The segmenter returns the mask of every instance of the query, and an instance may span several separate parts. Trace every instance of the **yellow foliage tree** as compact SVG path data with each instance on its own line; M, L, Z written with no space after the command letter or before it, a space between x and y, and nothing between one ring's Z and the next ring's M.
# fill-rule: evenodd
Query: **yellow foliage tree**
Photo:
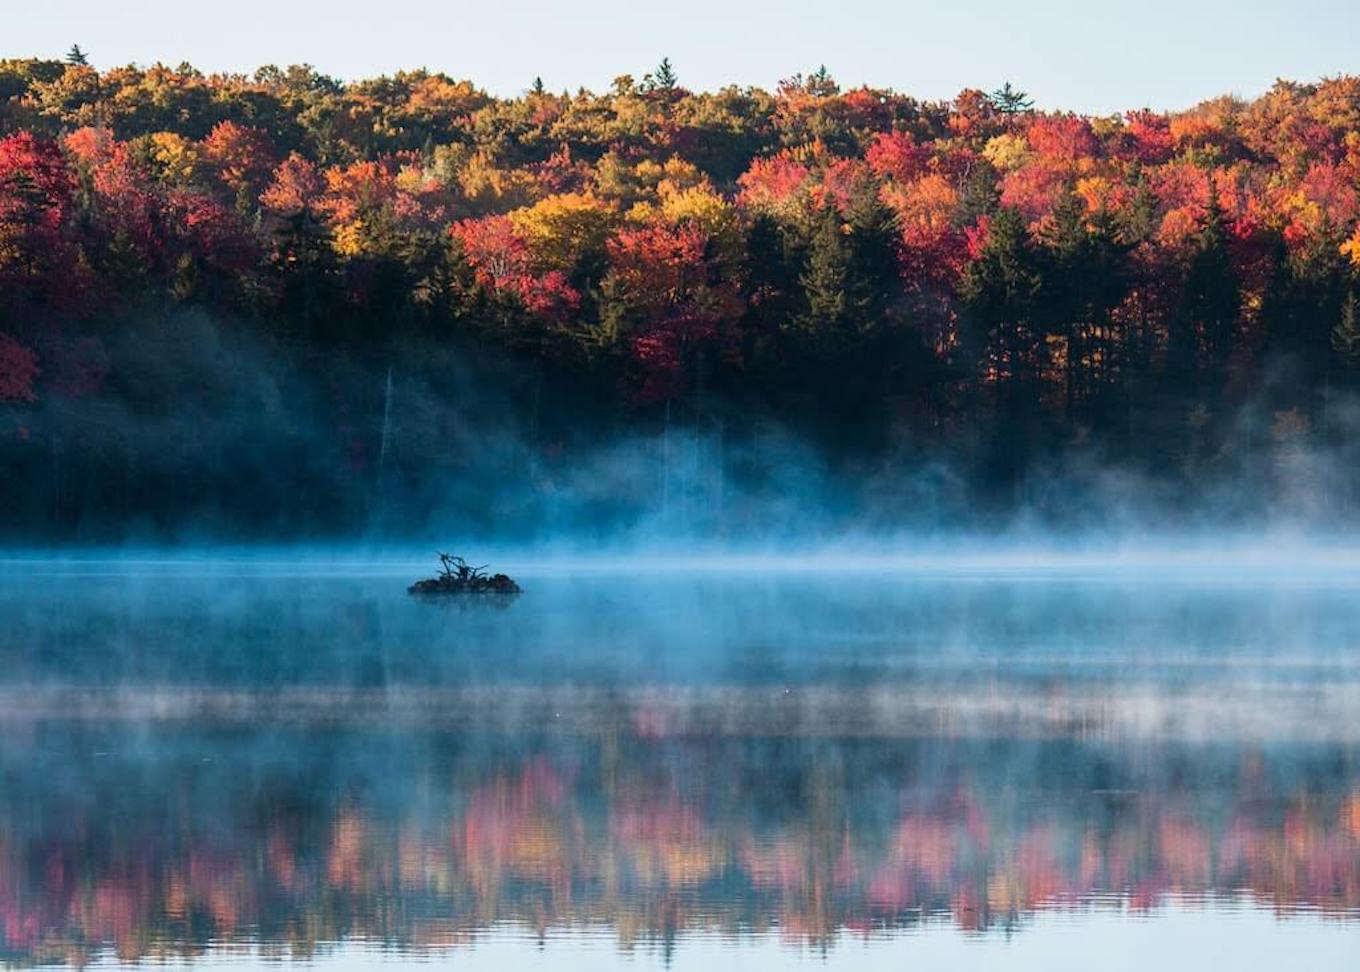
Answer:
M201 156L195 143L177 133L161 131L150 135L150 155L157 167L160 178L165 182L177 185L185 185L191 183L198 174Z
M1028 160L1031 154L1028 143L1024 137L1018 134L1004 133L989 140L983 151L984 156L999 172L1008 172L1021 168Z
M498 167L490 157L483 153L478 153L467 160L456 173L456 181L468 204L468 208L476 215L499 213L533 204L539 199L542 191L538 180L524 168L508 169Z
M542 268L568 271L576 267L582 257L603 252L605 244L617 221L618 214L612 205L592 195L581 193L562 193L546 197L532 206L514 211L510 215L513 226L527 244L536 261Z
M1360 226L1357 226L1355 232L1351 238L1341 246L1341 250L1343 254L1348 256L1357 270L1360 270Z

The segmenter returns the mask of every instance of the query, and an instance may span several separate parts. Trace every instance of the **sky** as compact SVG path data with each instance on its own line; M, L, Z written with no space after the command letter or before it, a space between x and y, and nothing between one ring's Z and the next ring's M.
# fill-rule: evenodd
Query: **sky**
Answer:
M373 0L227 0L197 4L183 0L6 0L0 56L59 56L78 42L97 67L189 61L204 71L248 72L262 64L308 63L346 81L419 66L466 78L496 94L517 95L540 76L550 89L605 88L621 73L640 77L668 56L685 87L710 90L729 83L773 87L780 78L824 64L845 88L867 82L924 98L949 98L967 86L990 90L1008 79L1033 95L1040 107L1103 113L1141 107L1178 109L1221 94L1253 96L1267 89L1278 76L1301 80L1360 71L1360 2L1350 0L1145 0L1121 3L996 0L688 0L666 3L644 0L402 0L397 4Z

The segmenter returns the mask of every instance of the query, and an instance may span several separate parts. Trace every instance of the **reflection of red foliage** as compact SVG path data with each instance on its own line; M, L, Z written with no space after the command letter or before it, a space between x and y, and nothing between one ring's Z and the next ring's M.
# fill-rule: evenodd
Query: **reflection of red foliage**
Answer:
M895 864L925 878L933 884L939 884L946 879L954 864L959 837L951 824L943 820L920 817L907 817L900 822L897 832L893 857Z
M0 929L9 949L34 950L51 941L114 942L126 961L145 955L148 928L182 928L189 914L201 915L220 939L285 909L301 928L344 919L353 925L324 928L327 937L380 932L412 945L442 940L433 922L462 907L471 921L517 919L541 928L584 920L628 923L637 909L671 931L713 921L773 924L794 941L829 941L840 930L892 926L904 913L947 917L960 928L981 930L1042 910L1085 906L1092 895L1109 895L1136 911L1153 911L1172 895L1191 901L1242 888L1281 914L1305 906L1340 915L1360 908L1360 797L1353 792L1301 798L1284 809L1256 784L1250 804L1204 815L1202 805L1174 794L1150 794L1101 823L1041 801L1034 815L1018 822L1008 798L989 806L987 794L959 786L904 812L890 828L825 809L766 825L728 801L726 775L713 779L620 769L603 790L596 779L580 782L553 760L539 756L476 783L465 804L440 823L452 840L436 841L422 809L409 819L384 821L353 800L334 808L321 827L300 830L271 824L257 833L217 833L163 858L154 841L145 860L56 844L32 871L33 850L11 837L0 848ZM628 887L627 903L600 888ZM854 802L832 791L826 808Z

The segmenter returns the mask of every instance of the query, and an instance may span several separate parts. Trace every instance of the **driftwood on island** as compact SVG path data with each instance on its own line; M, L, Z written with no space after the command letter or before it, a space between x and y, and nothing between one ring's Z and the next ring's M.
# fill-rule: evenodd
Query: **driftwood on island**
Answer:
M410 594L518 594L522 590L513 579L502 573L486 574L487 565L470 566L463 557L440 553L441 570L438 577L418 581L408 588Z

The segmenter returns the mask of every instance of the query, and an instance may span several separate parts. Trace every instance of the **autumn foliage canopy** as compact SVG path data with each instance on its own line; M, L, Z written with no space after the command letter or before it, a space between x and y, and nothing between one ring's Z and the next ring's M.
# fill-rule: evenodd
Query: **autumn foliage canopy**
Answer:
M215 307L309 341L344 344L413 328L434 335L463 332L603 378L631 405L666 402L706 386L794 402L816 386L854 410L914 399L943 423L984 401L999 414L1098 426L1137 393L1216 410L1259 384L1271 361L1289 360L1294 382L1278 404L1314 414L1318 385L1348 379L1360 353L1355 307L1360 268L1360 79L1345 76L1307 84L1282 81L1254 102L1225 97L1182 112L1093 117L1035 110L1021 91L965 91L950 102L924 102L889 90L841 89L825 71L788 79L773 93L750 87L688 92L670 69L639 81L620 76L610 91L492 97L469 82L419 70L346 85L303 66L209 77L187 66L96 70L85 64L19 59L0 63L0 398L21 407L57 390L72 327L148 302Z

